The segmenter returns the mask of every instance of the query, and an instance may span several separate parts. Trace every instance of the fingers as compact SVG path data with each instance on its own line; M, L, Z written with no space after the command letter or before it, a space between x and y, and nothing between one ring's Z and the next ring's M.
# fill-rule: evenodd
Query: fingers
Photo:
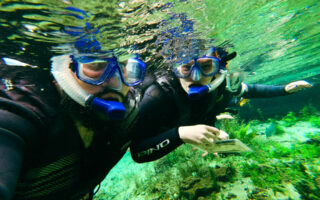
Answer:
M312 87L312 85L304 81L296 81L298 82L289 83L289 84L285 86L285 91L288 93L294 93L304 88L308 88Z
M311 88L312 86L309 82L305 81L298 81L293 83L293 88L296 88L296 90L299 90L303 88Z
M218 137L220 140L225 140L229 139L229 135L224 131L220 130L220 133Z
M212 145L214 141L214 139L209 137L204 137L201 139L201 143L205 145L206 146Z
M211 143L213 143L215 141L220 140L218 136L218 135L215 134L210 132L206 132L205 134L204 132L204 136L209 139L210 139Z
M206 133L206 136L209 138L211 138L217 141L218 140L224 140L229 139L229 135L225 132L214 127L208 126L206 127L209 132Z
M312 86L309 82L302 80L304 81L300 81L294 82L297 84L295 85L306 87L312 87Z
M208 151L203 151L205 152L201 154L201 157L206 157L204 156L208 155Z
M208 131L216 135L219 135L220 130L214 127L210 126L205 126Z
M220 130L214 127L205 125L206 132L204 134L205 136L211 139L215 140L219 140L218 136L220 135Z
M310 88L313 86L308 82L303 80L301 81L292 82L287 85L286 84L285 90L290 93L294 93L294 92L298 91L303 88Z

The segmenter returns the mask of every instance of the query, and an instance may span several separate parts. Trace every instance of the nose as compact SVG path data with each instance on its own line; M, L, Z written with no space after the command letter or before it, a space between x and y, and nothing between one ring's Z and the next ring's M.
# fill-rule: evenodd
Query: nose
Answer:
M196 67L195 66L192 70L191 75L192 80L195 81L199 81L201 78L201 74L200 70Z
M122 83L120 75L118 71L115 71L113 74L108 77L107 78L102 84L103 87L108 87L112 89L119 90L121 90L122 86Z

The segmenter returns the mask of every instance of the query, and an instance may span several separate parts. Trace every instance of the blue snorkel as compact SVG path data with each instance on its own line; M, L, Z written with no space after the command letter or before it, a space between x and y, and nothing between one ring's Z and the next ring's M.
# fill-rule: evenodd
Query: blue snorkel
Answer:
M61 56L57 56L52 58L52 65L51 72L59 85L64 91L68 96L81 105L85 107L89 107L96 111L100 112L107 115L111 119L115 120L119 120L125 118L126 110L124 106L121 102L105 100L94 96L86 92L77 82L75 78L72 74L73 73L69 67L70 63L72 62L72 58L66 54Z
M203 96L209 92L209 86L207 85L203 86L191 86L189 89L188 93L188 97L192 100L196 100Z
M221 83L225 80L227 72L226 70L220 70L220 76L216 78L209 84L202 86L191 86L189 89L188 93L188 97L192 100L197 100L201 98L203 96L213 91L219 86L221 85Z
M105 114L111 119L115 120L119 120L124 118L126 113L126 110L123 104L119 102L115 101L109 101L101 99L101 98L96 97L92 100L91 105L91 107L93 110L101 112Z

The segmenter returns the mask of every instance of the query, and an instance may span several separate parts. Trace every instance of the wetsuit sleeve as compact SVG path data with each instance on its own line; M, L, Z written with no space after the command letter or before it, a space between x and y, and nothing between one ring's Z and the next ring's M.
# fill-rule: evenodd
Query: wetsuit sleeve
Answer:
M159 86L151 85L146 91L139 106L139 117L133 132L135 138L131 144L130 149L133 160L139 163L151 161L158 159L167 154L175 149L183 143L179 136L177 127L161 131L164 127L168 127L168 125L174 119L173 115L174 107L174 102L170 101L167 95L165 95Z
M31 133L36 131L33 125L27 120L17 115L4 110L0 110L0 199L3 200L11 199L13 195L17 182L21 168L23 160L24 152L26 148L26 143L24 139L21 135L25 136Z
M130 149L131 149L131 153L133 160L139 163L147 162L156 160L164 156L169 153L175 149L183 143L178 134L177 128L174 128L167 131L161 133L157 136L152 137L141 140L140 141L135 143Z
M252 84L248 84L242 83L242 87L243 93L241 96L245 98L266 98L282 96L288 95L290 93L285 92L285 86L272 86L268 85Z

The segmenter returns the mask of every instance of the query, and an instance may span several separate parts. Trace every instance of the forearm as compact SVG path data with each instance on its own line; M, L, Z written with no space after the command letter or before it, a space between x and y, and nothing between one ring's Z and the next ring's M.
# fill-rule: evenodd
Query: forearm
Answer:
M158 135L154 137L148 138L141 140L134 141L130 147L133 160L134 160L139 163L152 161L160 158L169 153L175 149L182 144L183 144L182 140L179 137L178 130L177 128L173 128Z
M241 96L245 98L267 98L281 96L288 95L288 94L285 90L285 86L272 86L268 85L250 84L246 84L244 83L242 84L243 92Z

